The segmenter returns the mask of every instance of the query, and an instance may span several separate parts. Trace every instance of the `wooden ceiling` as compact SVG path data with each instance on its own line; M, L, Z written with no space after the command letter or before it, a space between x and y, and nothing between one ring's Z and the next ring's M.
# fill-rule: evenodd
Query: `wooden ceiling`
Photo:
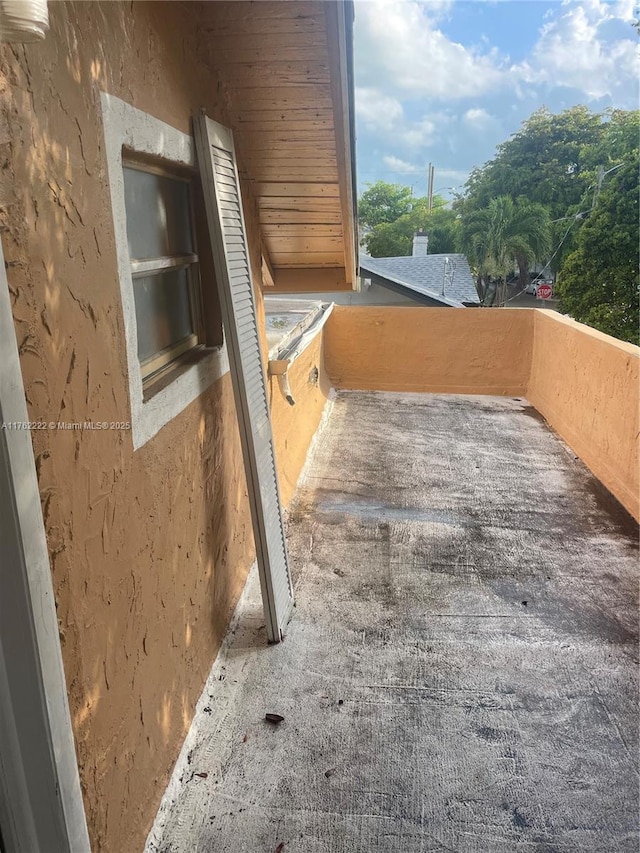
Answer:
M301 289L316 290L351 288L355 280L355 249L352 169L352 120L349 103L348 53L351 49L349 28L345 32L345 13L352 10L342 2L315 0L260 0L254 2L218 2L203 4L203 28L206 34L208 64L225 89L241 174L250 181L258 204L265 259L277 289L289 289L298 281Z

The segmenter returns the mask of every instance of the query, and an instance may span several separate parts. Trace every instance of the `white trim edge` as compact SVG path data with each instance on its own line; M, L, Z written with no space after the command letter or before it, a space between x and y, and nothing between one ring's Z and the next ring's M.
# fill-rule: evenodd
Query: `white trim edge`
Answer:
M293 340L289 345L282 348L283 356L283 360L289 361L290 364L299 358L315 338L319 335L330 316L336 304L332 302L322 309L322 312L307 329L302 332L299 337Z
M0 772L5 782L15 779L18 785L9 792L23 813L18 830L18 849L34 853L41 849L19 839L24 831L38 835L36 824L51 825L52 815L64 841L58 853L89 853L90 845L82 796L59 635L48 549L30 431L26 429L3 429L0 439L6 468L1 473L0 491L7 487L8 494L3 494L3 555L2 576L7 585L3 593L11 595L9 603L15 610L15 621L23 626L29 638L21 678L28 679L39 693L38 701L26 708L16 707L9 688L3 690L0 710L10 711L15 721L12 740L18 738L20 757L1 765ZM5 422L25 423L29 421L2 248L0 244L0 418ZM55 790L46 790L46 802L19 802L26 789L19 783L28 760L31 769L55 780ZM20 730L26 719L37 728L38 740L48 744L47 754L32 754L35 747L33 730L29 729L28 743ZM11 650L12 618L0 625L0 654L3 654L3 638Z
M186 369L146 402L143 397L143 386L137 349L137 336L134 293L127 236L122 153L123 148L192 168L196 167L195 144L192 137L107 93L101 91L101 99L106 158L115 237L115 243L125 331L132 434L134 450L140 448L211 385L229 371L229 362L225 345L210 351L202 360Z

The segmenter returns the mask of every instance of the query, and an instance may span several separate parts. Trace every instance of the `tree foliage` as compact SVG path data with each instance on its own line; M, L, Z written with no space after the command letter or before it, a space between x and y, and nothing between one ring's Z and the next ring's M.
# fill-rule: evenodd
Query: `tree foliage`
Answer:
M580 228L574 249L565 260L559 274L557 292L560 297L560 309L580 321L611 335L636 344L640 343L639 327L640 313L638 264L639 218L638 134L640 127L640 113L624 113L620 111L612 114L606 137L606 149L599 152L601 163L621 162L620 168L614 163L610 175L604 175L592 210Z
M466 184L462 197L455 205L463 220L475 211L486 208L492 199L506 194L515 200L523 198L542 205L547 209L552 223L552 242L557 246L567 231L567 217L588 209L590 204L590 189L594 182L599 161L597 155L606 133L606 123L601 115L593 113L585 106L577 106L555 115L544 107L536 111L523 124L519 131L497 147L496 156L482 167L473 170ZM563 258L572 248L576 230L569 230L551 268L555 272L560 267ZM525 286L524 273L521 269L521 284Z
M374 228L363 238L368 254L373 257L390 257L411 256L413 246L413 237L416 231L423 230L429 237L429 253L433 254L459 251L459 221L454 211L445 208L443 199L437 196L433 198L434 209L429 213L427 198L414 199L412 210L390 223L384 223Z
M553 251L545 247L546 236L527 253L512 246L519 267L521 288L526 284L527 268L533 258L550 261L552 271L558 273L557 293L560 297L560 309L605 332L630 341L638 341L638 277L637 273L638 227L638 141L640 112L616 111L595 115L582 105L555 115L544 109L538 110L524 123L520 131L498 147L495 158L471 173L463 195L454 205L462 219L462 245L477 273L502 278L500 259L490 227L498 199L508 197L522 210L526 202L546 208L550 222Z
M463 223L462 245L472 266L482 280L485 276L496 280L502 287L497 299L500 305L504 300L504 286L516 258L521 269L526 271L532 263L548 254L551 248L551 229L548 211L544 206L522 198L516 203L508 194L492 199L486 207L469 215Z
M471 209L480 209L487 206L492 198L508 195L514 199L525 197L530 201L542 204L548 209L551 219L563 217L582 202L586 189L592 181L594 168L593 151L603 138L605 126L601 116L593 113L586 106L577 106L556 115L544 107L536 111L511 138L498 146L495 158L482 167L473 170L465 186L464 206Z
M411 188L379 181L368 185L368 189L360 197L358 205L358 216L360 225L367 230L385 223L391 223L410 211L412 205Z
M414 231L422 229L429 235L429 253L464 251L478 277L479 294L483 297L482 279L504 284L515 260L518 266L521 290L527 285L529 268L536 261L547 263L558 276L556 292L560 297L560 309L606 333L638 343L638 194L638 143L640 128L640 112L613 110L599 115L580 105L555 115L544 107L531 115L518 132L497 147L496 156L482 167L473 170L460 197L454 202L453 210L445 209L443 201L434 198L435 208L429 213L426 199L413 199L410 188L379 182L368 187L360 201L360 221L367 250L374 257L411 255Z

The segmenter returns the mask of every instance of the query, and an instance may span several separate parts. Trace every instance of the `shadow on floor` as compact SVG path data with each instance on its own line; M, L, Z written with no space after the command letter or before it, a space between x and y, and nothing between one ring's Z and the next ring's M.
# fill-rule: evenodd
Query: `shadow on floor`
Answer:
M257 650L248 624L230 635L209 681L208 711L199 713L188 767L148 849L165 853L241 851L273 853L424 853L431 850L464 853L636 853L638 842L638 673L637 527L617 504L607 503L588 471L539 418L526 417L527 401L504 398L341 392L318 444L311 470L290 511L287 531L296 581L297 605L283 644ZM254 575L245 597L254 614L259 595ZM278 726L264 721L266 711L285 717Z

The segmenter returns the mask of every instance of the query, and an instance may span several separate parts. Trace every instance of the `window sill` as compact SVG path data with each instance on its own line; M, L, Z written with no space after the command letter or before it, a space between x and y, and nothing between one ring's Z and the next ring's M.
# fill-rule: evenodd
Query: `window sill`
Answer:
M229 370L229 362L225 346L214 348L200 348L188 352L146 386L138 400L132 400L132 408L131 419L134 450L139 449L158 433L163 427L177 416Z
M197 366L208 357L221 352L222 347L206 347L201 345L190 349L147 380L143 381L143 403L146 403L176 380L191 368Z

